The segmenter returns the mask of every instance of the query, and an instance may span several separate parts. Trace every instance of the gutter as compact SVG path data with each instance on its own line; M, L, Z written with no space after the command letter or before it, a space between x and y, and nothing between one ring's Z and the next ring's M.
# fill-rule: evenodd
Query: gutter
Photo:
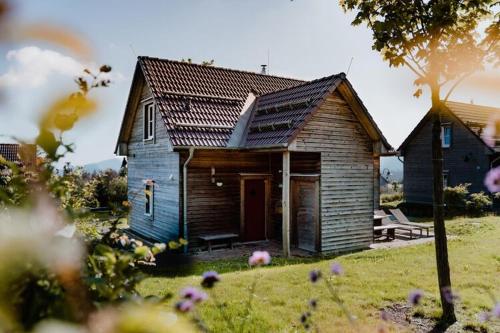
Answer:
M187 192L187 177L188 165L192 159L194 155L194 152L195 148L190 146L189 151L189 156L188 158L183 165L183 236L187 241L187 230L188 232L187 223L187 201L188 197ZM184 248L184 252L187 253L188 249L188 248L187 244Z

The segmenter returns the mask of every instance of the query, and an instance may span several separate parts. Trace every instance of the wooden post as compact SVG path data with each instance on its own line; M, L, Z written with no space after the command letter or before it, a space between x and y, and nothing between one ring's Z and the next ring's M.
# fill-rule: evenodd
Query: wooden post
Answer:
M290 152L286 150L283 154L283 161L282 174L283 178L282 185L282 235L283 253L285 257L290 257L290 217L291 213L290 208Z

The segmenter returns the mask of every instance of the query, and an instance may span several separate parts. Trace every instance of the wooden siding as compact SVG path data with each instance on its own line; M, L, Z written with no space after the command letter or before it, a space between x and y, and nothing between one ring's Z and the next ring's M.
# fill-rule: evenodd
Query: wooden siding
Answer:
M354 115L350 107L338 93L334 92L330 95L291 145L295 151L320 152L321 156L320 204L321 216L321 251L336 252L353 250L368 247L372 241L374 198L374 162L372 141L359 121Z
M464 183L469 183L473 184L469 188L470 192L486 191L483 183L484 177L489 168L489 160L488 151L484 144L460 122L450 115L445 115L441 118L443 123L451 123L452 129L452 136L451 147L447 148L443 148L443 156L444 162L443 169L448 171L448 182L449 186L455 186ZM410 203L417 203L432 204L432 153L431 149L432 131L432 122L429 120L420 130L407 145L403 153L404 157L404 190L405 200Z
M131 210L129 214L129 223L132 230L139 233L145 237L160 241L166 241L179 238L179 180L180 176L179 169L179 154L173 151L162 120L160 114L155 110L155 139L148 141L143 141L143 106L154 101L150 99L151 95L148 86L142 86L141 101L138 106L133 125L130 142L128 144L128 194L131 205ZM144 179L151 179L155 182L154 191L153 216L145 215Z

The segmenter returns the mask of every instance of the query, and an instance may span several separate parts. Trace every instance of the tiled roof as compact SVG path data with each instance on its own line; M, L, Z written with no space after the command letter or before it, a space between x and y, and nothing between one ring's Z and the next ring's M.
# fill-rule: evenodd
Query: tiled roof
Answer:
M0 155L8 161L13 162L23 162L30 165L34 162L36 155L36 147L33 145L25 145L4 143L0 143Z
M445 104L449 110L453 112L461 121L478 135L481 135L482 129L494 118L500 117L500 109L496 108L471 104L456 102L447 101Z
M287 144L289 140L304 124L307 119L323 100L327 94L333 91L342 80L340 74L327 77L312 81L290 88L260 96L257 100L252 111L253 115L249 125L245 143L245 147L266 146Z
M149 57L139 57L139 62L147 82L158 105L171 140L174 146L200 146L225 147L239 116L246 98L251 90L259 95L299 85L304 82L298 80L210 66L205 66Z

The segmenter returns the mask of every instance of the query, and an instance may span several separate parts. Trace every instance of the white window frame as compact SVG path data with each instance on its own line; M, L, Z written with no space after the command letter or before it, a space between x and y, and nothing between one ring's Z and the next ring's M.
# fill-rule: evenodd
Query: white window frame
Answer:
M447 148L451 147L452 143L452 128L451 124L443 124L441 127L441 147L443 148ZM445 129L449 129L449 142L447 143L445 143Z
M146 141L150 141L154 139L155 133L155 112L154 103L149 103L144 105L143 112L144 121L143 122L143 140Z
M145 184L145 197L146 201L145 202L145 206L144 215L149 216L153 216L154 208L154 184ZM149 202L149 213L148 210L148 204ZM147 192L148 190L150 193L149 195ZM148 202L148 197L149 197L149 201Z
M443 188L449 187L449 170L443 170L443 176L442 174L443 180Z

